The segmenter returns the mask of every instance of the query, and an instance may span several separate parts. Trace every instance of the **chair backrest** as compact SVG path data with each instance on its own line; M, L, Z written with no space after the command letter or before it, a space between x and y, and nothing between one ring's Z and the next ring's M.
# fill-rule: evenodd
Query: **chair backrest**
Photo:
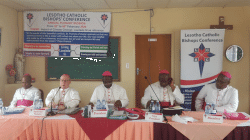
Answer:
M196 111L195 106L195 101L197 96L199 92L200 91L195 91L192 95L192 100L191 107L191 111Z
M45 103L44 98L44 93L42 89L39 89L39 90L41 93L41 98L43 102L44 103Z

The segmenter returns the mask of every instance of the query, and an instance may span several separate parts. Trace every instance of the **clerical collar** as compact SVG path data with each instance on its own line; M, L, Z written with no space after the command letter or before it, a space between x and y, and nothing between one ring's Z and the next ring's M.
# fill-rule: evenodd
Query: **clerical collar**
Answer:
M66 89L62 89L61 87L60 91L65 90L63 91L67 91L69 88L69 87Z
M25 90L27 90L31 88L33 86L31 85L30 87L26 89L23 87L21 87Z
M106 88L104 84L103 83L104 88L108 90L108 89L112 89L113 85L113 82L110 88Z
M217 89L219 92L224 91L228 88L228 84L227 87L223 89Z

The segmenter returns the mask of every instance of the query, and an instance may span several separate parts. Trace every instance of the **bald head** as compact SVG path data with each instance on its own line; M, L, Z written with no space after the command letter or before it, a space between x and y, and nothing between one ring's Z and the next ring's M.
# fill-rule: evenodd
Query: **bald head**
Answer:
M70 87L69 86L71 82L70 76L67 74L63 74L60 78L60 85L62 89L66 89Z
M22 87L26 89L30 88L31 86L31 78L32 80L31 75L27 74L25 74L22 78Z

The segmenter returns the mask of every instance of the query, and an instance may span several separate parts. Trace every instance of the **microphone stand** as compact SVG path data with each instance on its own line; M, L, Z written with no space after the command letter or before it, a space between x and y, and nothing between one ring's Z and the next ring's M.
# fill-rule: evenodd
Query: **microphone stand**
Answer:
M53 112L52 109L52 103L54 99L54 98L57 94L61 87L60 86L58 90L52 99L50 105L51 103L51 108L50 112L48 112L47 116L53 116L57 114Z
M148 79L147 80L147 76L143 77L148 81L149 85L157 98L160 104L160 112L162 112L162 109L161 102L153 89Z

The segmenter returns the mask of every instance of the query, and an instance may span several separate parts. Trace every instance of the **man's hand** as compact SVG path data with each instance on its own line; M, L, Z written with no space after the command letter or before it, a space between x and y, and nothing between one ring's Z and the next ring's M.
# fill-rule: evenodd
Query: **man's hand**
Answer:
M57 104L56 104L53 102L48 105L49 109L51 106L52 103L52 108L56 108Z
M89 104L90 106L91 104L91 109L93 109L94 105L91 101Z
M170 86L172 90L173 93L175 89L174 83L174 80L172 80Z
M58 108L60 111L65 109L66 107L63 105L59 105Z
M123 107L122 106L122 104L120 100L118 100L114 103L114 107L119 108Z

